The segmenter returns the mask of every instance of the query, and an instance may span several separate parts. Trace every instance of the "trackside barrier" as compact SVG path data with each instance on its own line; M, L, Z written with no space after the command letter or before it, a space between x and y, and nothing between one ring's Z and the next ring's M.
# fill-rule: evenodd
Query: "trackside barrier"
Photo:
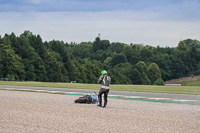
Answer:
M181 86L181 84L164 84L164 86Z

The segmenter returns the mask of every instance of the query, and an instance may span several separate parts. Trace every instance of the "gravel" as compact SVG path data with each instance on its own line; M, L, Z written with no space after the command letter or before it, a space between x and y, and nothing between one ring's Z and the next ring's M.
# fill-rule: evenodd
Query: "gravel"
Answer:
M80 96L66 95L62 95L43 93L28 92L10 91L0 90L0 133L46 133L44 132L53 133L57 132L60 133L72 132L95 133L106 133L110 132L115 133L126 133L126 132L143 133L200 133L200 106L196 105L177 104L167 103L161 103L137 101L132 101L109 98L107 108L101 108L96 106L96 104L75 104L74 100Z

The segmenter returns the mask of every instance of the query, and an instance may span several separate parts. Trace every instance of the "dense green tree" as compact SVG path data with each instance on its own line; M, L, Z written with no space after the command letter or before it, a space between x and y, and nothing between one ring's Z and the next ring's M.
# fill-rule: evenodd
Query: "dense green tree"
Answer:
M25 65L27 70L27 74L28 73L30 74L26 76L27 80L40 81L46 81L46 73L44 63L42 59L46 53L45 47L40 36L38 34L37 36L33 35L30 31L25 31L21 36L22 40L27 40L26 44L31 53L27 59L29 61L25 61L27 62L26 64L28 65ZM22 44L24 45L23 42Z
M151 63L148 67L147 72L148 76L151 81L151 84L153 84L156 80L161 79L161 72L157 64L155 63Z
M18 39L18 40L17 44L19 45L18 48L20 48L15 50L19 50L15 52L17 53L22 57L24 66L25 66L25 71L26 73L25 80L42 81L46 81L45 74L46 76L45 70L44 63L43 61L36 51L36 49L31 45L33 38L32 40L28 40L33 36L31 32L27 31L26 30L23 34L22 33ZM28 73L30 74L27 74Z
M25 59L23 61L25 68L25 73L26 71L25 76L25 80L31 81L35 81L36 79L35 68L33 64L30 64L29 60Z
M147 75L147 67L145 62L143 61L139 61L135 66L139 73L140 73L140 77L139 82L140 80L139 84L141 84L146 85L151 84L151 83Z
M132 84L141 84L141 74L138 69L137 70L136 68L132 70L131 73L130 78L132 82Z
M69 82L69 79L67 75L67 72L62 61L62 58L59 53L53 52L55 51L48 50L46 56L45 60L44 63L45 61L45 66L47 74L46 74L48 78L48 81L53 82Z
M123 74L124 75L129 76L130 73L132 69L132 65L130 63L126 62L125 63L121 63L116 66L117 67L119 68L119 72Z
M130 64L126 62L127 63L121 63L117 65L116 66L109 69L110 70L115 70L110 72L112 72L117 75L116 79L115 79L117 82L123 84L121 83L126 84L131 84L132 82L130 78L131 74L132 68L131 64Z
M149 78L145 72L142 72L141 75L141 84L144 85L150 85L151 83L150 79Z
M148 61L149 58L153 56L153 49L155 49L151 46L146 45L148 46L143 46L141 49L140 53L141 57L140 60Z
M147 67L144 61L140 61L136 64L136 68L141 72L142 72L146 73L147 71Z
M182 69L185 67L183 61L177 58L172 56L171 59L172 62L170 67L171 71L171 78L174 79L181 77L183 77L184 73L185 73Z
M110 48L109 46L109 50L113 53L121 53L123 49L123 48L125 45L125 44L117 42L118 43L111 43Z
M0 34L0 44L4 43L3 42L3 40Z
M96 52L96 51L101 49L101 41L99 37L97 37L94 42L93 45L92 49L93 49L94 52Z
M140 51L138 51L135 49L134 49L131 47L127 45L124 45L122 52L122 54L124 54L126 56L127 60L130 64L136 64L139 60L138 61L139 52Z
M3 44L6 45L10 45L11 43L10 38L8 34L5 34L4 38L3 39Z
M108 69L109 71L109 75L111 76L112 80L111 82L117 84L131 84L131 80L130 79L127 75L123 75L120 71L120 68L118 67L114 67L116 68Z
M72 62L70 56L68 52L68 50L65 44L64 43L64 42L57 41L53 40L54 41L50 41L49 44L51 49L57 53L59 53L62 58L62 62L64 63L64 66L66 70L66 74L69 78L70 79L72 78L73 74L73 69ZM76 51L79 52L81 51Z
M24 64L23 66L22 61L20 57L14 53L14 50L10 47L12 46L8 45L0 44L0 65L1 63L0 68L1 76L5 78L8 77L13 77L14 79L18 79L23 78L24 70Z
M110 46L110 42L107 40L102 40L98 37L97 37L94 42L93 44L93 48L92 46L94 52L96 52L98 50L105 50Z
M153 85L164 85L164 83L163 79L160 78L158 79L155 81L154 81Z
M110 43L109 40L102 40L101 43L101 48L102 50L106 50L110 47Z
M18 37L13 33L4 35L4 37L0 37L0 42L1 46L0 53L0 77L12 79L16 79L36 81L66 82L75 81L82 83L96 83L101 71L104 69L108 70L109 74L112 79L112 83L117 84L151 84L162 85L164 81L172 79L200 74L200 41L190 39L184 40L179 42L177 47L172 48L168 47L159 47L161 46L154 47L146 45L132 44L128 45L120 42L114 42L110 43L109 40L101 40L98 36L94 42L82 42L79 44L72 42L68 44L61 41L55 41L55 40L43 42L40 35L34 35L29 31L25 31Z
M81 66L81 62L80 64L78 60L72 60L73 68L74 68L73 71L74 71L72 81L76 81L78 83L87 83L87 78L86 69L82 64Z
M169 80L171 76L171 70L170 68L172 64L172 60L171 62L170 57L167 53L156 52L158 53L156 55L155 53L151 59L151 62L155 62L159 67L162 74L162 79L167 80Z
M105 61L104 59L104 64L108 64L107 65L111 62L112 58L113 57L107 57Z
M14 33L11 33L10 38L11 45L16 54L19 54L19 49L21 45L19 43L18 39Z
M87 78L86 77L87 81L84 82L89 83L97 83L97 79L99 78L99 74L101 70L98 66L98 64L97 66L98 62L92 61L86 58L85 60L84 58L84 65L83 65L85 69L86 67L85 71Z
M184 41L180 41L177 48L180 50L184 50L183 51L187 50L187 46L185 42Z
M34 65L36 77L36 81L46 81L47 78L46 75L45 65L42 59L38 56L36 56L35 60L33 65Z
M92 50L92 43L90 42L86 43L88 42L83 42L78 45L74 45L71 49L71 54L75 57L79 57L83 59L86 58L91 58Z
M127 62L127 60L125 56L126 55L120 54L114 54L111 61L111 66L113 66L118 65L118 64Z
M42 58L43 58L47 51L47 47L46 49L47 45L46 47L45 45L42 41L42 37L41 39L40 35L34 36L36 35L32 35L32 32L28 37L30 45L34 48L37 54Z

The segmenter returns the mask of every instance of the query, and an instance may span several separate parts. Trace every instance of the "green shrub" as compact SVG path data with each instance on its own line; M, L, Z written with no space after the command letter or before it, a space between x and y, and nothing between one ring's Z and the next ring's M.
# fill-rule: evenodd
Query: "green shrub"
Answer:
M158 79L155 81L154 81L153 85L164 85L164 83L163 79L160 78Z

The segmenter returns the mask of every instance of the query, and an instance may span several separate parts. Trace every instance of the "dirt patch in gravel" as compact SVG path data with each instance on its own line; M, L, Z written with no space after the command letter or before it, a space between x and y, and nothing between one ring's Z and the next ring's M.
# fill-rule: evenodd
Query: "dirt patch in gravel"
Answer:
M80 96L75 96L51 94L43 93L25 92L11 91L0 90L0 132L7 133L28 133L45 132L52 133L59 132L63 133L70 132L80 132L89 133L87 132L96 133L94 132L100 133L104 132L105 133L109 132L118 133L126 132L145 133L149 132L156 133L200 133L200 106L190 105L175 104L146 102L138 101L133 101L114 99L109 98L107 108L101 108L96 106L96 104L75 104L74 100Z

